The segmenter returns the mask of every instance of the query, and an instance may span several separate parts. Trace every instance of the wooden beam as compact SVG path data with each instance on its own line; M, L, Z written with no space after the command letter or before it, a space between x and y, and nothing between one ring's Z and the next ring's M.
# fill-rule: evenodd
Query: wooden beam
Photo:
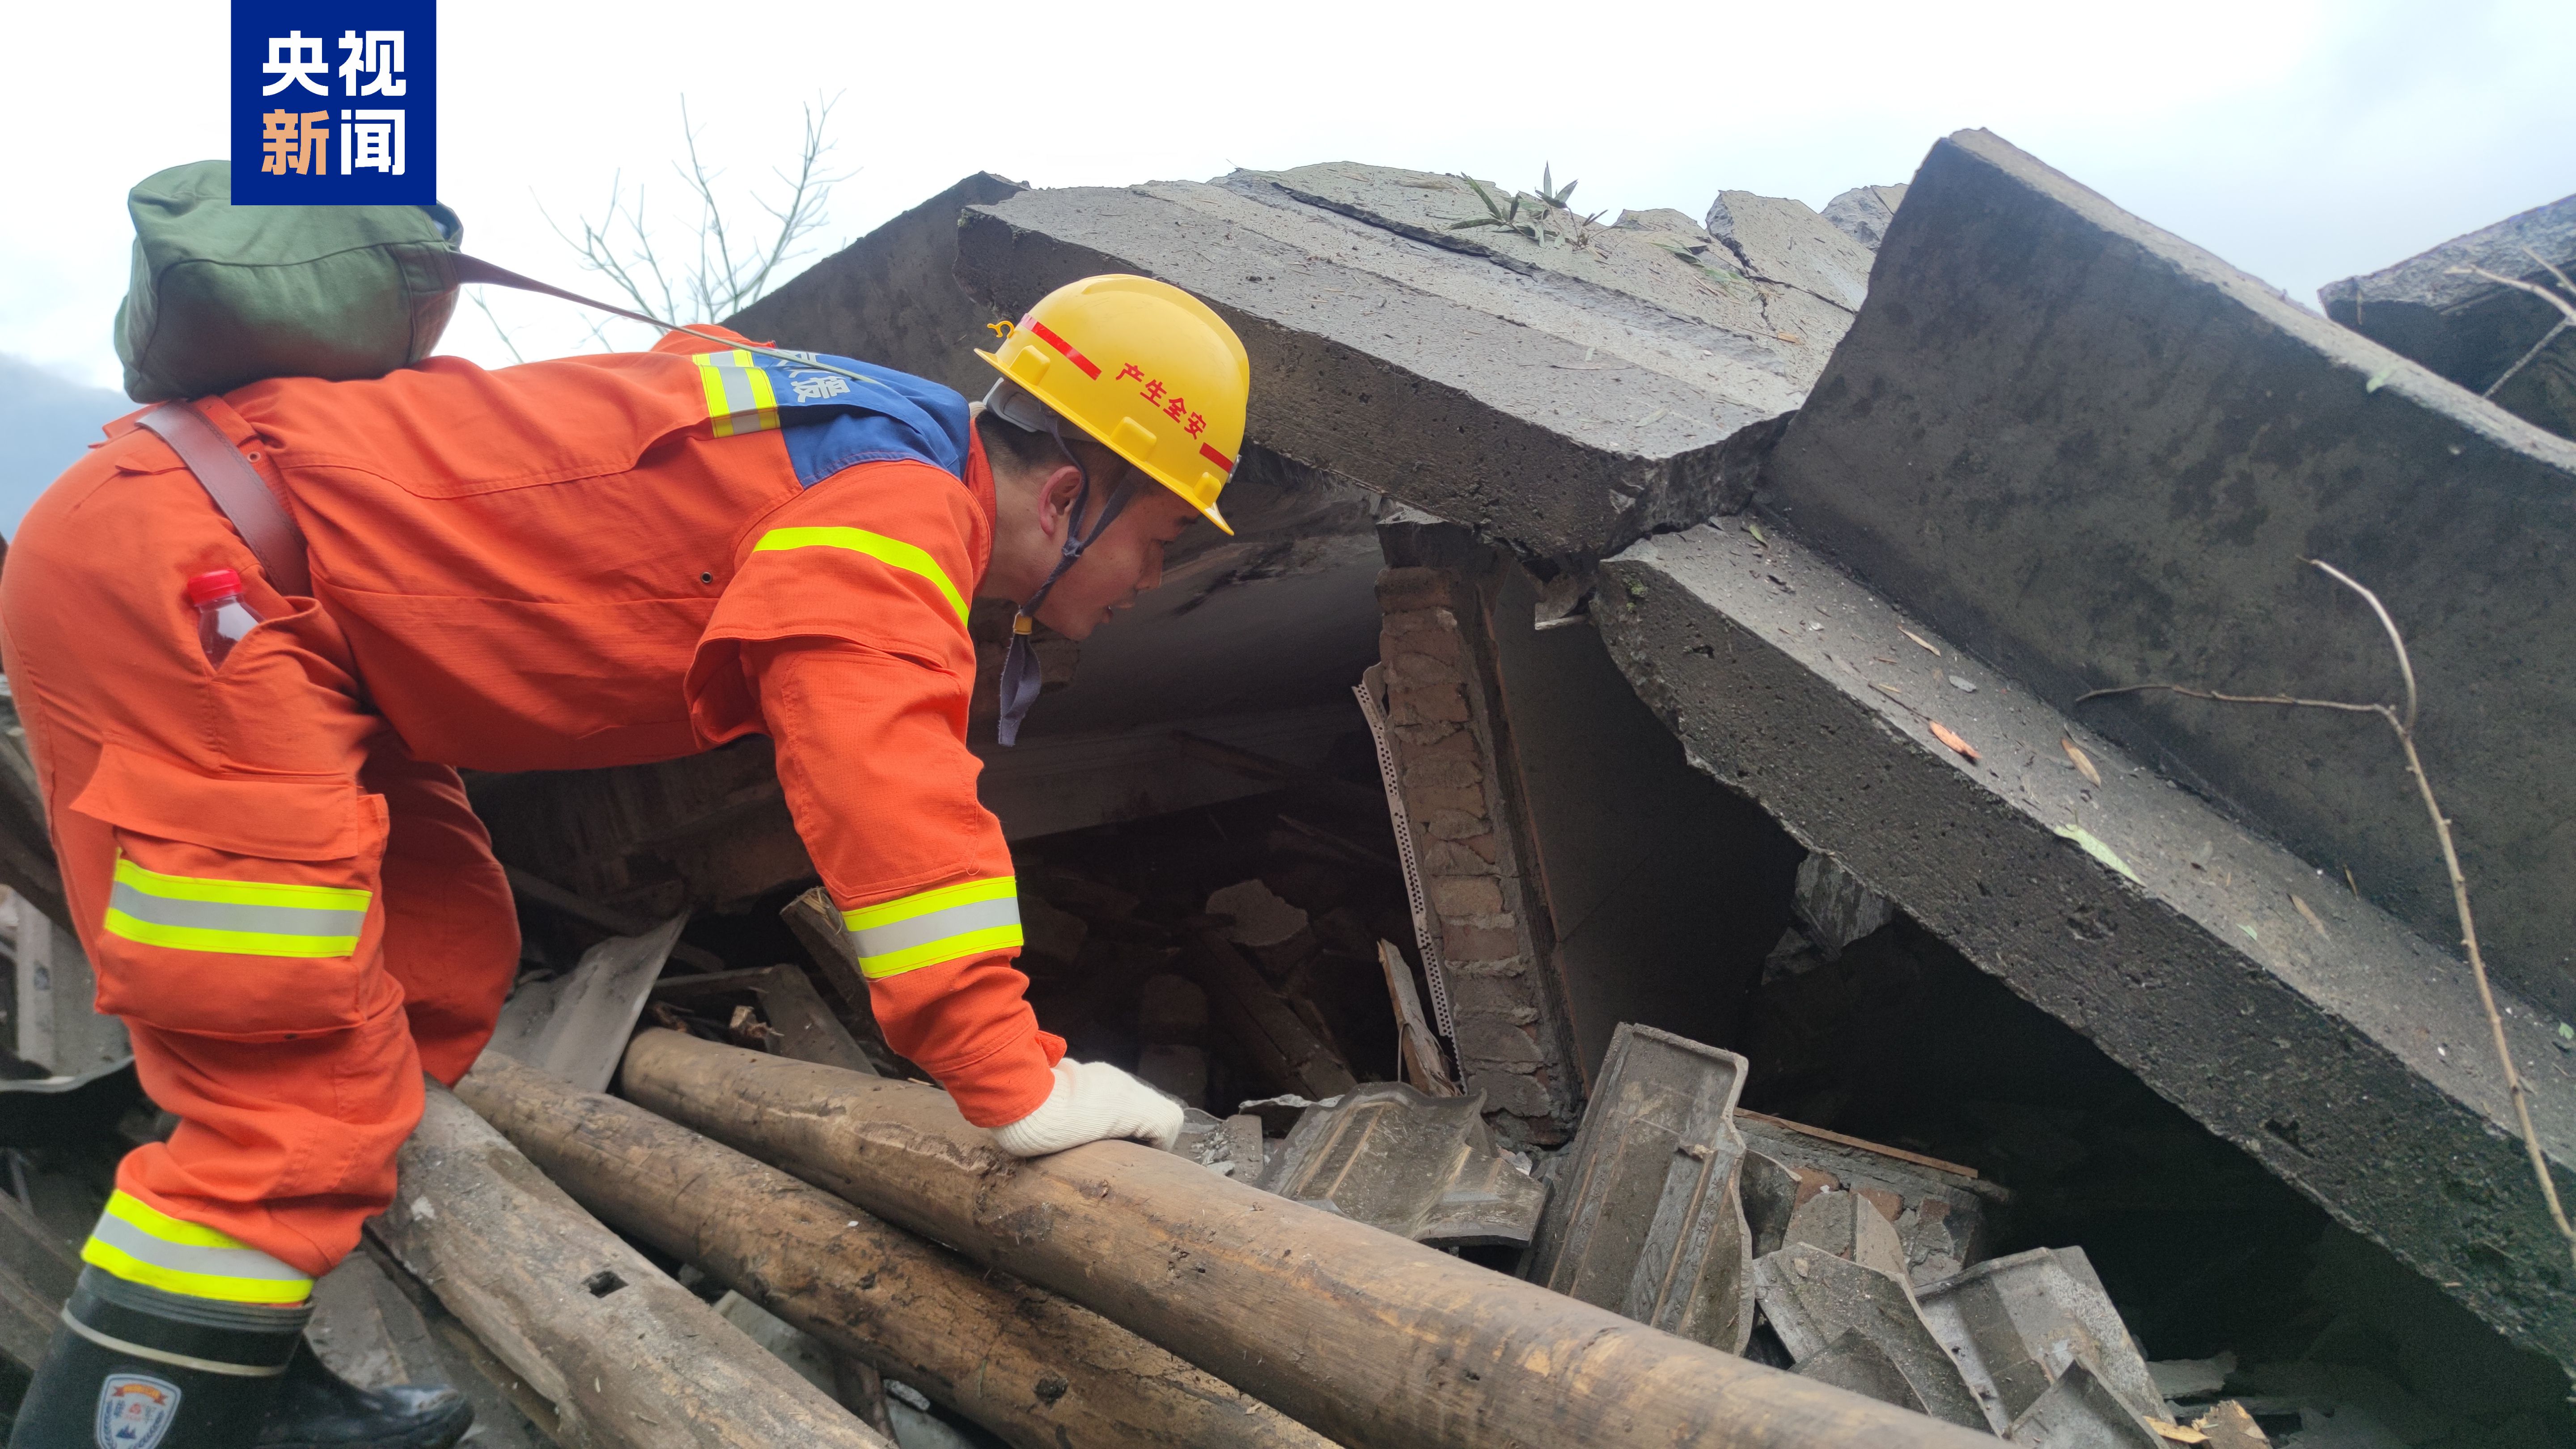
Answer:
M866 1214L851 1204L623 1101L583 1092L503 1059L487 1057L459 1087L459 1094L579 1201L623 1231L688 1261L829 1346L937 1398L1023 1449L1056 1449L1061 1444L1326 1449L1314 1434L1110 1322L1053 1294L991 1273Z
M613 936L639 936L654 930L656 923L601 905L516 866L504 865L506 875L515 897L543 905ZM670 958L689 964L702 972L722 972L728 964L710 950L682 942L671 947Z
M555 1435L570 1449L808 1449L891 1449L888 1440L867 1428L593 1219L468 1107L433 1082L421 1123L400 1154L397 1201L370 1229L498 1358L556 1408Z
M1780 1449L1866 1445L1873 1449L1992 1449L1993 1439L1719 1352L1360 1224L1231 1182L1181 1158L1127 1142L1097 1143L1027 1162L1007 1158L936 1089L755 1054L665 1031L644 1032L629 1049L622 1082L637 1104L752 1154L979 1262L1067 1295L1353 1449L1575 1449Z
M873 1014L872 998L841 916L824 889L817 886L802 893L781 910L781 919L806 949L819 972L845 1004L843 1022L880 1073L890 1075L925 1075L894 1051L885 1040Z
M1301 1018L1287 1000L1227 940L1207 930L1192 937L1190 959L1197 981L1208 994L1213 1018L1254 1060L1279 1091L1298 1092L1316 1099L1330 1098L1357 1085L1356 1077L1330 1044Z

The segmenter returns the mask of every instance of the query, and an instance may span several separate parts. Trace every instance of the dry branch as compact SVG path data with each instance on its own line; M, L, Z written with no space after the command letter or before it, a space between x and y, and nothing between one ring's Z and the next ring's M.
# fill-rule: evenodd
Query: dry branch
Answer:
M2079 705L2096 698L2146 692L2166 692L2223 703L2255 704L2374 714L2386 721L2395 734L2434 827L2452 890L2464 948L2526 1150L2554 1226L2568 1245L2572 1265L2576 1263L2576 1231L2563 1206L2531 1116L2527 1090L2515 1064L2479 944L2466 881L2459 862L2453 833L2420 759L2415 738L2419 699L2417 682L2402 633L2376 593L2324 560L2305 561L2362 597L2380 621L2392 645L2406 692L2403 711L2389 704L2305 699L2287 696L2237 696L2179 685L2156 683L2089 691L2074 702ZM2492 279L2536 291L2541 289L2469 267ZM2558 304L2576 318L2576 307L2560 300Z

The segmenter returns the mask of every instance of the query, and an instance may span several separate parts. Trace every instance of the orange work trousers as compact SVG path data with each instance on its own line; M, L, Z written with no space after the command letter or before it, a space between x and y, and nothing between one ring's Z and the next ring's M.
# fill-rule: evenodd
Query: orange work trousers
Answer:
M280 596L194 478L154 444L123 440L91 453L33 506L0 572L0 651L44 793L69 908L98 980L98 1007L127 1021L143 1088L181 1122L168 1141L134 1150L118 1168L119 1214L146 1236L121 1239L143 1256L90 1260L157 1285L219 1297L289 1299L225 1277L245 1247L316 1278L354 1249L362 1223L392 1200L395 1155L423 1111L423 1071L449 1084L466 1072L489 1036L518 961L518 932L507 882L453 768L416 760L370 706L340 628L311 598ZM259 623L216 668L202 650L184 579L219 566L238 570Z

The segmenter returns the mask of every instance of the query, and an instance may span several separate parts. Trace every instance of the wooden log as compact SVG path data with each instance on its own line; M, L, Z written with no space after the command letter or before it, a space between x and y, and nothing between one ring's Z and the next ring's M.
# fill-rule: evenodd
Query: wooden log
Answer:
M1379 1231L1231 1182L1178 1157L1130 1143L1096 1143L1042 1159L1013 1161L959 1116L945 1093L650 1031L630 1046L622 1082L636 1103L759 1157L965 1255L1081 1302L1337 1441L1361 1449L1493 1449L1493 1445L1742 1449L1867 1445L1873 1449L1991 1449L1992 1439L1719 1352Z
M421 1123L399 1156L400 1182L394 1206L371 1226L381 1242L507 1365L555 1407L554 1437L569 1449L765 1449L779 1445L890 1449L887 1439L868 1429L593 1219L468 1107L433 1082Z
M1243 1446L1248 1449L1325 1449L1317 1436L1152 1344L1057 1295L985 1271L805 1183L626 1102L576 1090L502 1058L487 1057L457 1090L572 1197L618 1228L692 1264L826 1344L949 1405L1023 1449L1079 1449L1083 1446Z
M1300 1018L1293 1006L1228 942L1210 931L1200 931L1193 937L1192 962L1197 980L1208 994L1213 1015L1280 1090L1298 1092L1317 1099L1330 1098L1357 1085L1355 1076L1329 1043Z

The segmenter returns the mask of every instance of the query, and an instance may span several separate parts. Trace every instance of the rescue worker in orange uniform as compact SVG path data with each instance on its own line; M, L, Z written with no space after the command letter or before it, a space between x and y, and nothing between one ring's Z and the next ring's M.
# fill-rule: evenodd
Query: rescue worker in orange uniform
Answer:
M1181 1109L1113 1066L1069 1062L1024 1001L1013 865L966 743L975 598L1021 606L1003 690L1006 743L1036 692L1030 620L1079 640L1159 580L1163 546L1216 505L1241 439L1250 370L1235 333L1197 298L1147 278L1103 276L1051 293L986 359L1002 374L979 410L947 387L849 359L775 353L674 332L652 350L487 370L445 357L371 381L268 380L192 403L285 505L309 546L310 596L284 595L172 447L128 417L33 506L0 574L0 647L50 812L67 895L106 1010L126 1019L145 1090L180 1121L168 1141L134 1150L87 1247L81 1285L11 1443L33 1445L31 1422L154 1422L160 1447L449 1445L471 1416L451 1390L362 1395L298 1349L311 1282L340 1262L395 1189L394 1155L423 1111L422 1073L453 1084L484 1047L520 956L510 891L456 771L587 768L665 759L766 732L797 828L846 923L886 1037L1012 1153L1031 1156L1106 1137L1171 1142ZM186 580L234 568L258 624L216 665L201 646Z

